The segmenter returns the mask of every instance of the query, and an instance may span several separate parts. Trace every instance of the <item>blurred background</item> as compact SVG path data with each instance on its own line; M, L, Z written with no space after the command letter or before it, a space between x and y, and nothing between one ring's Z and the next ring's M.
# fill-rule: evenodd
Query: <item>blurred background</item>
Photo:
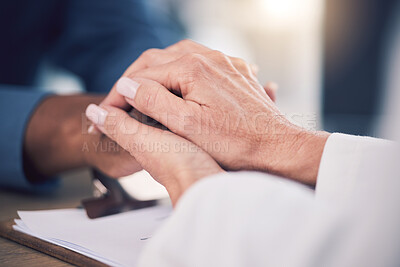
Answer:
M282 112L297 124L310 129L322 129L362 135L377 135L376 127L380 114L381 101L385 91L384 76L385 54L391 29L391 23L395 18L392 12L399 0L217 0L148 0L148 9L154 19L159 20L159 35L178 40L183 37L189 38L230 55L241 57L260 66L259 78L261 82L274 81L280 85L277 103ZM62 70L44 65L40 82L43 87L63 93L77 92L84 88L78 78Z

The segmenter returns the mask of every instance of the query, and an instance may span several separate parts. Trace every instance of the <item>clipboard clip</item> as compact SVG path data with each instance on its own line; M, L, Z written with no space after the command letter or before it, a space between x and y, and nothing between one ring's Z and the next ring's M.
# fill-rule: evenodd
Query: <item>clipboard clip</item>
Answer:
M88 217L92 219L107 216L124 212L153 206L157 205L157 200L151 200L141 201L134 198L126 192L119 182L115 179L109 177L96 170L93 170L94 181L93 182L95 187L99 193L95 197L87 199L82 200L82 205L86 211Z

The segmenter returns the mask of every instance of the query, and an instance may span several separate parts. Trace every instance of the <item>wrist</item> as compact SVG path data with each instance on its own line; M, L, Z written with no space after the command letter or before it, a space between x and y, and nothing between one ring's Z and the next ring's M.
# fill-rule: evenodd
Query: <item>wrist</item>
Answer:
M95 157L97 153L96 149L100 142L101 138L101 134L91 134L87 132L90 124L85 115L85 108L91 103L100 103L104 97L100 95L80 95L71 99L70 106L71 111L64 111L69 114L65 119L65 123L62 124L60 135L62 140L68 148L66 151L68 152L69 158L75 158L76 162L76 166L83 167L93 167Z
M25 168L25 172L30 181L36 182L39 179L46 179L51 176L67 170L83 167L87 166L85 157L82 152L84 136L86 132L82 119L86 106L90 103L101 101L103 97L99 96L81 95L75 95L73 96L51 96L47 98L37 107L28 123L24 141L24 165L30 168ZM30 173L33 168L36 173Z
M261 150L258 154L258 165L255 167L260 170L265 171L285 177L310 185L315 185L317 179L320 162L326 142L330 135L329 133L322 131L306 131L306 130L296 126L287 126L287 127L283 134L277 134L272 137L270 136L263 140L263 145L259 146Z
M203 166L198 168L194 167L188 168L181 168L171 172L174 173L173 176L168 179L164 179L163 185L165 186L170 196L172 203L174 206L182 195L194 184L198 181L206 177L219 173L224 172L224 170L214 161L210 162L209 166Z

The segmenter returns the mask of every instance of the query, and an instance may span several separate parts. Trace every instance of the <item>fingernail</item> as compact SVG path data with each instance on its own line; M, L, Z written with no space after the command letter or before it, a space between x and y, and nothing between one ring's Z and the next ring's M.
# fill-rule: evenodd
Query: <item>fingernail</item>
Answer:
M140 84L126 77L121 77L117 83L116 88L118 93L128 98L133 99L134 99L137 92L138 87L139 89Z
M108 112L104 109L94 104L90 104L87 108L86 110L86 114L87 118L93 122L93 123L101 126L104 125Z

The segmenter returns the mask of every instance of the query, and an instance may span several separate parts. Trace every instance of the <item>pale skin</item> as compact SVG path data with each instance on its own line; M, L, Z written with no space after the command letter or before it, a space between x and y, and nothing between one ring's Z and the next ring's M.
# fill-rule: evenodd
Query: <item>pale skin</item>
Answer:
M202 178L225 170L257 170L276 174L311 185L315 185L323 149L329 134L325 132L310 132L294 125L284 118L273 102L268 93L259 83L251 66L243 61L203 47L190 41L184 41L164 50L152 50L133 64L119 81L101 106L90 105L87 110L91 114L98 114L97 118L93 120L99 129L133 155L142 166L152 174L154 178L166 186L174 203L190 185ZM158 121L171 131L157 129L143 124L131 118L125 111L130 106ZM175 150L154 151L151 145L156 143L167 144L166 147L175 147L177 143L196 147L195 151L188 152L181 149ZM226 144L227 150L216 149L216 144ZM176 51L193 51L180 54ZM147 67L140 69L134 68L141 65Z

